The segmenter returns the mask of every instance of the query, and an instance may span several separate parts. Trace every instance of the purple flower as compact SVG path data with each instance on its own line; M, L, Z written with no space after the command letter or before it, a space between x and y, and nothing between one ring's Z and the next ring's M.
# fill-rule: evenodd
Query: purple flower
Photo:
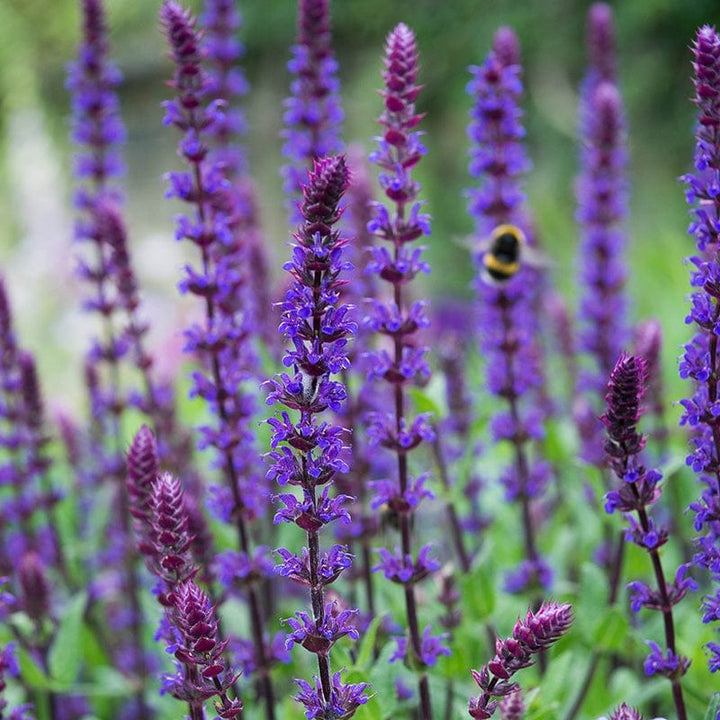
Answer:
M525 715L526 707L522 691L519 689L502 698L499 705L500 716L501 720L523 720Z
M646 674L665 674L673 684L673 698L679 718L686 718L680 678L687 670L690 660L676 653L674 624L672 608L696 583L685 578L686 566L678 568L674 582L670 584L666 580L658 549L668 540L668 530L658 525L648 513L649 508L660 496L659 473L647 470L641 462L640 455L645 445L645 437L636 429L643 410L641 406L647 383L647 363L642 357L621 353L610 376L606 397L607 409L601 419L607 430L608 439L605 445L608 463L621 484L619 489L608 494L606 498L606 511L611 514L616 508L625 512L628 523L626 538L647 551L651 559L657 590L653 590L639 582L631 583L632 603L634 611L643 606L658 610L663 614L667 654L663 657L656 642L648 641L652 651L645 661Z
M298 4L298 32L296 45L292 49L292 58L288 64L288 70L293 76L291 83L291 96L285 101L283 153L291 162L282 169L285 193L291 198L292 208L296 208L296 197L300 194L307 170L315 159L341 151L340 128L343 118L340 102L337 66L331 46L330 17L330 0L301 0ZM296 223L300 219L297 208L291 214L291 220Z
M542 281L538 270L522 262L517 273L503 283L488 282L486 268L487 250L483 249L484 241L502 226L524 242L535 242L522 206L524 199L520 181L530 166L523 143L525 134L520 103L523 90L518 39L510 28L502 28L496 33L492 49L482 66L471 68L473 78L466 89L474 101L468 132L471 142L469 173L479 181L479 186L469 191L469 210L475 221L477 236L482 242L476 257L478 265L478 323L481 353L486 357L487 388L499 400L491 428L494 439L508 441L514 447L514 467L503 474L508 496L514 498L521 507L527 561L535 566L541 563L536 545L537 522L530 511L531 500L538 496L546 484L548 467L530 458L530 443L543 437L544 404L540 395L543 379L542 363L535 307ZM525 587L511 580L510 587Z
M173 620L177 633L177 640L173 652L174 656L186 669L184 682L173 687L171 693L179 699L188 701L189 705L217 696L214 707L220 718L234 718L242 715L243 706L239 699L229 700L227 693L238 678L228 669L223 654L228 641L220 642L217 636L217 624L214 607L205 593L190 579L176 586L169 597L171 603Z
M687 200L691 207L691 222L687 231L694 237L698 254L690 259L693 267L691 274L691 310L685 322L695 324L695 336L685 347L679 370L680 376L693 380L693 397L680 401L685 409L680 423L689 426L692 433L692 449L685 462L699 475L702 490L699 499L689 506L695 515L695 527L700 536L696 539L695 565L710 571L715 587L704 603L706 623L714 619L713 608L720 578L718 521L720 502L716 474L720 455L715 428L719 408L716 378L719 370L717 361L718 289L720 285L720 266L716 259L716 242L720 228L720 144L716 130L720 117L720 39L714 27L702 26L692 47L696 107L698 111L694 160L696 172L683 176ZM714 649L710 647L712 671L718 668Z
M368 699L366 691L368 683L346 684L341 681L340 673L338 672L332 675L329 693L329 698L327 698L320 679L316 677L314 687L302 679L296 679L299 690L294 699L305 707L305 715L308 720L346 720L353 716L358 707L366 703Z
M247 558L254 554L249 524L264 512L269 493L257 466L251 422L256 405L247 385L256 378L256 360L251 342L256 312L248 286L249 250L240 238L243 222L239 195L234 184L240 166L229 163L225 152L238 117L227 114L229 96L241 89L230 65L239 52L232 35L239 19L227 3L215 2L208 6L205 18L208 27L207 42L196 29L194 18L177 3L166 1L160 13L176 68L170 85L176 90L176 98L165 103L165 125L173 125L183 133L178 150L188 169L170 174L168 196L177 197L189 205L189 214L179 219L175 237L194 243L201 259L197 267L187 265L179 289L198 297L204 309L204 317L185 331L185 351L196 353L202 368L194 372L191 394L206 400L215 422L200 427L201 447L212 447L217 453L217 464L222 470L223 486L214 490L213 509L220 518L233 522L241 555ZM258 590L254 582L245 586L257 665L265 669L267 658ZM273 697L268 673L258 679L270 714ZM202 61L207 53L213 69L209 74ZM228 588L237 591L236 583Z
M295 234L291 261L284 266L293 280L281 305L280 332L291 341L282 363L294 374L281 373L272 381L268 404L281 403L300 414L295 420L285 411L267 421L272 428L269 476L282 485L299 485L300 493L280 493L274 498L282 504L275 516L275 522L292 522L305 532L308 546L295 555L283 547L277 551L282 561L276 572L309 587L312 614L301 611L286 621L292 628L285 641L288 649L297 643L317 657L319 677L316 689L297 679L301 692L295 699L306 707L306 717L350 717L361 702L365 685L345 686L331 672L330 651L336 640L345 635L357 640L358 632L352 621L357 610L335 610L334 602L326 602L325 590L351 563L351 556L341 545L321 553L319 532L335 520L351 521L346 506L351 497L330 490L335 473L347 472L343 429L316 417L326 409L340 410L346 394L342 383L331 378L349 366L346 343L357 329L340 297L343 275L349 268L342 255L347 242L334 227L341 216L339 205L348 183L348 172L343 155L316 159L303 189L302 222Z
M374 274L390 285L385 302L369 299L369 312L363 323L367 330L379 334L388 348L367 353L364 361L369 383L383 381L387 383L388 411L378 409L365 413L369 445L380 445L395 453L397 460L396 479L375 483L377 496L371 503L378 508L389 498L398 506L401 544L394 554L384 548L379 550L380 562L373 567L388 579L405 585L405 609L410 632L408 648L418 672L421 715L430 716L430 692L424 667L421 630L417 617L415 584L439 566L428 557L429 547L422 548L414 562L411 516L425 493L415 486L408 472L407 453L422 443L433 440L435 435L429 416L419 415L413 418L406 416L406 387L429 379L430 369L425 356L427 350L418 339L418 331L429 326L424 301L409 301L407 286L419 272L428 272L429 268L421 258L421 249L410 244L430 232L430 219L419 200L420 183L413 176L413 169L427 151L416 128L424 115L416 111L415 102L422 87L417 84L419 66L415 34L402 22L388 35L385 48L382 97L385 105L378 121L382 127L382 136L377 139L377 148L368 158L379 167L378 180L387 204L373 203L374 213L366 229L377 239L366 272Z
M480 696L471 698L469 704L469 715L477 720L483 720L492 716L497 708L498 700L518 690L519 686L510 680L517 671L533 664L535 655L549 647L568 631L573 618L570 604L545 603L534 613L529 610L524 620L518 619L513 629L512 636L504 640L496 639L496 653L493 659L479 671L471 670L474 679L482 691Z
M448 638L447 634L432 636L430 626L426 626L423 631L421 645L421 660L425 666L430 667L434 666L441 655L446 656L451 656L450 649L442 642ZM397 637L397 647L395 652L389 657L389 662L393 662L406 659L408 650L408 640L406 636Z
M578 206L577 218L581 228L581 240L579 248L581 286L583 290L580 302L579 319L578 349L592 358L592 367L581 374L580 390L591 393L600 392L620 350L625 345L628 335L626 315L624 248L626 237L620 226L627 213L627 180L625 176L627 157L622 102L619 92L613 83L608 80L594 84L587 82L581 101L582 168L576 186Z

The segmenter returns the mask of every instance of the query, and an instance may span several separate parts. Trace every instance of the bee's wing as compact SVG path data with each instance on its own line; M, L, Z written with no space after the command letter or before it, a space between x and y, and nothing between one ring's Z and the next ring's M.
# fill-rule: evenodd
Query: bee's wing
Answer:
M548 256L538 249L525 244L522 248L522 261L533 267L544 269L551 267L554 263Z
M489 248L492 241L490 237L479 237L476 235L467 235L462 237L454 236L452 238L453 243L473 253L485 253Z

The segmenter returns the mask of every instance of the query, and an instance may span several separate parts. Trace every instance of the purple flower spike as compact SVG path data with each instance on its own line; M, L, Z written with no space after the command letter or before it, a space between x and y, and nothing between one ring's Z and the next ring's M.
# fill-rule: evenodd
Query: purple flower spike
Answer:
M704 26L699 29L692 48L695 92L694 102L697 107L696 140L694 162L696 172L683 176L691 217L688 231L696 241L697 254L689 259L693 267L691 275L691 308L685 322L694 326L695 336L685 347L679 369L680 377L693 380L693 396L680 402L684 409L681 424L689 426L692 433L692 449L685 462L698 474L702 489L700 497L689 506L695 515L695 528L698 533L694 563L712 576L713 589L703 600L704 622L716 622L715 609L720 601L720 490L717 479L720 466L720 446L717 440L718 394L717 377L719 372L717 327L720 316L720 306L717 299L720 286L720 264L717 258L717 242L720 230L720 147L720 37L713 26ZM709 663L713 673L720 668L718 643L708 643Z
M104 189L109 181L123 174L124 168L118 147L125 141L125 131L120 117L118 100L115 90L121 80L120 72L108 59L109 48L107 30L102 0L83 0L83 41L78 56L78 60L70 66L67 86L73 96L73 140L85 149L76 156L76 175L98 190ZM79 204L84 205L88 197L82 193L78 199Z
M427 151L421 140L422 134L417 128L423 116L414 106L422 87L417 83L419 59L415 36L410 27L400 23L388 35L385 48L382 97L385 105L378 121L382 127L382 135L377 141L377 148L368 158L380 168L378 179L387 204L374 203L374 213L367 230L376 238L366 272L376 275L390 286L383 302L369 299L370 311L363 325L379 335L388 349L367 353L368 385L373 382L387 382L387 410L366 412L367 434L370 445L379 444L394 453L397 470L393 479L375 484L376 498L371 504L381 506L389 499L398 508L401 545L394 554L385 549L380 549L380 561L373 569L384 572L386 579L405 585L405 610L410 634L407 642L400 641L399 648L408 652L410 664L417 669L421 717L430 718L432 714L429 686L423 658L422 630L418 622L415 584L439 566L426 559L428 548L421 549L414 562L412 516L426 493L409 475L407 453L424 442L431 441L436 437L428 415L406 416L406 388L429 378L430 368L425 356L427 351L418 338L418 331L429 326L425 302L409 301L407 286L419 273L428 272L430 267L421 258L422 248L412 246L413 242L430 233L430 219L419 200L420 184L413 176L413 170Z
M197 297L204 310L203 318L185 331L185 351L196 354L202 367L194 372L191 394L205 399L215 423L200 427L201 448L214 448L223 479L222 486L214 487L213 510L221 519L234 525L239 551L245 559L253 556L251 522L263 514L268 496L267 486L258 472L251 421L256 406L247 386L256 376L256 359L251 345L256 311L248 287L249 249L240 238L244 222L236 183L238 170L224 156L229 144L232 119L227 116L228 97L237 90L229 64L239 51L233 40L233 26L240 22L226 2L213 2L207 9L208 34L204 36L196 29L194 17L178 3L167 1L162 5L161 16L176 67L171 85L176 91L176 98L165 103L165 124L174 126L183 133L178 152L186 164L186 171L169 173L169 194L188 204L188 214L178 220L176 237L191 242L200 254L197 266L187 266L179 289ZM267 720L273 719L274 696L268 670L273 656L264 629L257 581L245 585L258 686L265 703ZM213 72L208 73L203 62L207 53ZM228 589L237 592L234 582Z
M476 258L478 266L478 323L481 353L486 357L488 390L498 399L496 416L490 422L495 441L506 440L513 446L514 462L501 476L507 495L518 503L522 515L526 562L537 569L543 564L537 546L538 516L531 511L532 503L540 498L549 478L548 466L531 458L531 442L543 437L544 402L541 397L543 374L536 307L542 280L539 269L523 262L503 283L491 281L487 271L489 256L487 242L493 235L513 237L521 244L534 242L523 207L525 197L520 184L530 165L523 143L525 134L520 103L523 91L519 44L512 30L502 27L495 35L492 50L481 67L471 67L473 78L466 89L474 101L468 133L471 141L469 172L480 184L469 191L469 210L474 219L480 246ZM519 592L531 588L521 580L549 579L548 571L528 573L521 567L508 578L507 587Z
M519 691L518 683L510 681L512 677L518 670L528 667L534 663L534 655L550 647L566 633L572 622L572 607L568 604L545 603L534 613L530 610L524 620L518 619L513 630L512 636L504 640L497 639L495 657L479 671L472 670L472 675L482 692L478 697L471 698L469 704L469 715L477 720L484 720L493 716L498 706L498 700Z
M283 300L280 332L291 342L282 363L294 373L282 373L273 378L267 404L281 403L300 415L294 420L286 410L268 421L272 428L269 477L277 479L279 486L298 485L301 493L279 493L276 498L281 504L274 521L294 523L305 532L308 546L297 555L282 547L277 552L282 561L276 572L309 587L312 614L301 611L286 621L291 629L285 641L288 649L297 643L317 657L319 675L315 687L296 678L301 691L295 699L305 707L307 718L349 718L365 700L365 684L345 685L331 671L330 651L337 639L346 635L357 640L358 632L353 621L356 610L337 610L334 602L326 602L325 591L351 564L351 557L344 547L336 545L327 552L320 552L320 531L335 520L351 521L345 506L350 497L330 490L335 474L347 472L343 428L319 420L317 415L327 409L340 411L346 396L344 385L332 377L349 366L347 342L357 329L341 299L342 276L350 269L342 254L347 241L335 228L341 214L339 204L348 185L349 175L343 155L316 159L303 189L302 222L295 234L291 260L284 267L293 280Z
M179 637L173 655L187 669L185 684L173 687L173 696L192 703L218 696L219 700L214 701L214 709L220 718L230 719L242 716L243 706L239 699L231 700L226 695L239 676L228 670L223 654L228 641L218 642L215 610L208 597L191 579L177 586L169 597L173 610L173 616Z
M337 66L331 46L330 17L330 0L300 0L298 4L298 30L297 43L292 49L292 58L288 64L288 70L292 74L291 95L286 101L283 153L291 162L283 168L284 190L291 199L293 209L304 182L305 175L313 160L341 151L343 146L339 136L339 132L343 117L339 95L339 82L337 78ZM291 220L297 223L300 219L296 208L291 214Z
M622 102L617 86L605 81L598 84L587 99L586 120L581 128L582 144L582 168L576 187L578 206L577 218L581 226L581 241L579 250L581 286L584 290L580 303L579 349L593 358L595 370L581 375L581 390L595 392L600 390L620 350L628 338L626 299L624 294L625 274L624 256L625 234L620 226L627 214L627 180L624 173L627 160Z
M652 652L646 659L645 668L647 674L663 674L670 680L678 718L687 718L680 680L689 666L690 660L676 653L674 623L672 609L696 583L685 576L686 566L678 568L673 584L666 581L659 553L668 536L667 529L657 525L648 512L650 507L660 496L660 473L645 468L640 458L646 439L636 428L643 411L641 404L645 392L648 373L646 361L641 357L621 353L611 374L606 395L607 409L601 419L607 430L608 439L605 448L609 464L620 483L619 488L606 496L606 512L611 513L618 509L626 513L628 524L625 538L647 551L651 559L657 590L652 590L640 582L630 583L633 608L637 610L642 606L658 610L663 614L667 652L664 657L656 643L649 641Z

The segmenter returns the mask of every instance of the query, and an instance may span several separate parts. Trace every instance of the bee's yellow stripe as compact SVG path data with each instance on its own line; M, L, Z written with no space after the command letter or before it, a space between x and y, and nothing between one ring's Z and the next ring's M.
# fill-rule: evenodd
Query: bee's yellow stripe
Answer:
M495 271L510 276L516 274L519 270L520 267L519 262L505 262L499 259L490 253L486 253L483 259L484 266L489 270Z

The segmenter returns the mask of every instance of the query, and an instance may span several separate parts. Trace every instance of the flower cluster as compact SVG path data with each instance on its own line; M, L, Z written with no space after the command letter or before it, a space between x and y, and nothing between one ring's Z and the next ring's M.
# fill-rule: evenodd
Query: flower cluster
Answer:
M272 380L267 404L280 403L300 414L296 421L285 411L268 421L273 431L268 476L282 485L297 488L299 494L284 491L275 496L280 505L274 522L293 523L306 532L307 544L299 556L281 547L278 552L282 560L276 571L309 589L312 615L301 611L287 621L292 631L287 636L287 648L298 644L317 656L319 674L314 687L299 679L300 694L295 698L306 707L307 718L349 718L366 699L365 684L345 685L331 671L330 650L342 636L359 637L352 620L357 611L337 610L334 602L325 601L325 589L352 563L346 548L337 545L323 552L320 547L320 531L335 520L350 521L346 506L349 496L329 493L335 473L345 473L343 429L316 417L326 409L339 411L347 394L344 385L332 377L348 367L347 339L356 333L356 325L349 315L350 307L339 303L339 290L349 266L342 256L347 240L334 228L340 216L338 206L348 184L348 172L343 155L317 159L303 189L302 223L294 236L292 259L284 266L293 279L283 301L280 331L291 342L283 362L294 374L281 373Z
M518 271L504 282L496 283L487 277L488 248L485 241L498 226L508 226L523 246L527 241L529 226L522 209L524 198L519 182L530 166L523 144L524 132L519 104L522 93L520 51L517 38L510 28L500 28L495 36L492 50L482 66L471 68L473 78L467 89L475 102L468 131L472 144L469 171L481 184L470 192L469 210L475 221L477 235L482 241L477 257L479 276L476 285L479 301L478 318L481 351L486 359L487 389L503 403L490 424L495 442L509 441L514 448L515 462L501 475L507 497L521 505L526 558L508 578L506 588L514 592L535 587L548 588L553 573L537 549L537 520L532 519L531 503L542 495L550 476L549 465L539 460L531 462L529 444L543 436L542 421L544 410L537 396L543 377L538 338L538 320L534 309L542 278L538 269L521 262Z
M365 322L368 328L378 334L382 345L368 357L368 380L383 380L389 384L391 410L367 413L369 442L389 449L397 455L396 481L376 484L377 505L386 503L398 512L401 546L393 552L383 549L375 569L383 572L386 578L404 586L409 638L399 638L397 657L404 657L419 670L418 680L423 717L431 717L430 696L425 667L435 664L439 655L447 652L441 637L431 637L428 627L422 631L418 620L415 583L440 568L426 544L415 554L410 522L420 500L432 495L409 475L407 453L422 443L432 441L435 435L429 416L422 413L411 419L407 414L406 387L430 376L425 348L417 342L418 331L429 326L424 301L410 302L407 296L408 285L418 274L430 272L427 264L422 258L421 249L411 244L430 231L430 219L418 198L420 185L411 172L426 151L417 127L423 116L415 110L415 102L421 89L417 82L419 67L415 34L402 22L388 35L385 48L382 97L385 107L378 121L384 129L376 150L370 154L370 160L381 168L378 179L391 209L380 203L374 203L374 216L367 228L377 240L371 248L372 257L367 269L390 285L392 301L384 302L369 298L371 309Z
M239 699L230 700L227 694L238 678L229 670L223 655L228 641L219 641L215 609L205 592L196 585L194 579L198 572L190 553L189 517L186 509L183 490L179 480L167 473L159 473L156 442L151 431L144 425L136 434L127 456L128 488L135 528L138 551L145 556L148 567L158 579L154 592L165 613L157 636L163 638L179 664L176 674L165 678L164 688L175 697L188 703L191 719L204 718L203 702L217 695L216 710L220 718L234 718L242 714L242 704Z
M291 162L282 169L285 193L292 199L291 222L300 222L296 201L306 178L306 173L313 159L323 157L343 150L339 132L344 115L340 103L336 61L331 46L330 17L330 0L298 0L298 32L296 45L292 49L292 58L288 64L288 71L294 76L291 85L291 95L285 102L286 108L283 119L285 123L283 153Z
M716 622L720 614L720 575L717 571L720 552L720 443L717 426L719 400L718 391L717 327L720 320L720 262L717 256L717 241L720 230L720 199L716 189L720 183L720 39L714 27L704 26L699 30L693 46L695 99L698 110L695 155L695 173L685 175L686 197L691 207L692 220L688 229L697 244L697 254L689 259L693 266L691 308L685 322L694 324L695 335L685 347L679 369L681 378L690 378L694 384L693 396L682 401L684 411L681 423L691 427L693 448L687 458L687 463L698 475L703 487L700 499L689 506L695 515L695 529L700 534L696 541L695 564L712 574L714 589L703 600L703 622ZM708 643L711 671L720 670L720 644Z
M579 312L578 350L591 358L592 366L583 371L579 380L579 397L575 402L575 412L584 429L581 434L583 459L602 466L601 442L602 428L596 419L598 400L619 352L628 340L626 299L624 295L625 269L623 254L626 238L621 225L627 214L627 184L626 174L627 156L624 112L615 74L614 29L611 9L603 3L595 3L588 13L588 36L589 66L581 89L580 106L581 171L576 183L577 217L581 230L581 238L578 250L580 286L582 290Z
M545 603L535 612L529 611L524 619L518 619L513 629L512 636L504 640L496 639L496 653L493 659L479 670L471 670L474 679L482 691L481 695L470 699L469 715L477 720L491 718L498 706L499 699L517 692L520 686L510 678L519 670L531 666L534 661L534 656L550 647L568 631L573 619L571 606L567 604Z
M608 439L605 445L608 463L621 483L620 489L609 492L606 497L606 512L613 513L616 509L626 513L628 524L625 538L649 552L657 586L656 592L639 581L630 585L633 595L632 603L635 610L643 606L663 613L667 650L664 655L656 643L650 642L651 652L645 663L646 675L659 674L668 677L672 684L674 700L679 719L686 717L680 678L688 669L690 660L676 653L672 609L689 591L698 588L691 578L685 577L686 568L681 565L672 584L666 581L658 549L668 540L668 531L655 523L648 513L649 508L660 498L659 473L645 468L639 457L646 440L637 430L647 378L647 364L643 358L621 353L610 376L606 398L607 410L601 419L607 430Z
M162 5L161 16L176 68L171 84L178 97L165 103L165 123L176 127L184 134L178 149L189 170L169 173L169 194L191 206L191 215L179 218L176 237L194 243L200 254L200 267L186 266L180 289L199 298L204 306L204 322L197 322L185 331L185 351L197 354L203 369L194 371L192 394L205 399L217 423L200 427L201 448L213 447L217 452L217 465L221 468L225 484L213 488L213 510L224 521L235 525L239 549L220 559L223 566L244 567L266 553L265 548L253 548L248 524L263 513L268 493L255 465L254 436L249 425L255 405L244 384L255 376L255 361L250 341L255 313L244 301L249 297L246 286L248 270L248 251L238 236L238 193L233 192L224 161L210 158L211 142L226 132L225 100L211 95L219 87L218 75L208 76L202 63L204 49L193 17L178 4L169 0ZM252 632L251 666L258 671L269 720L272 716L272 689L267 669L274 658L270 643L263 630L258 577L247 574L241 579L224 572L230 591L240 585L247 596ZM217 31L209 34L216 57L218 50ZM227 7L215 7L218 13ZM209 22L216 17L210 12Z

